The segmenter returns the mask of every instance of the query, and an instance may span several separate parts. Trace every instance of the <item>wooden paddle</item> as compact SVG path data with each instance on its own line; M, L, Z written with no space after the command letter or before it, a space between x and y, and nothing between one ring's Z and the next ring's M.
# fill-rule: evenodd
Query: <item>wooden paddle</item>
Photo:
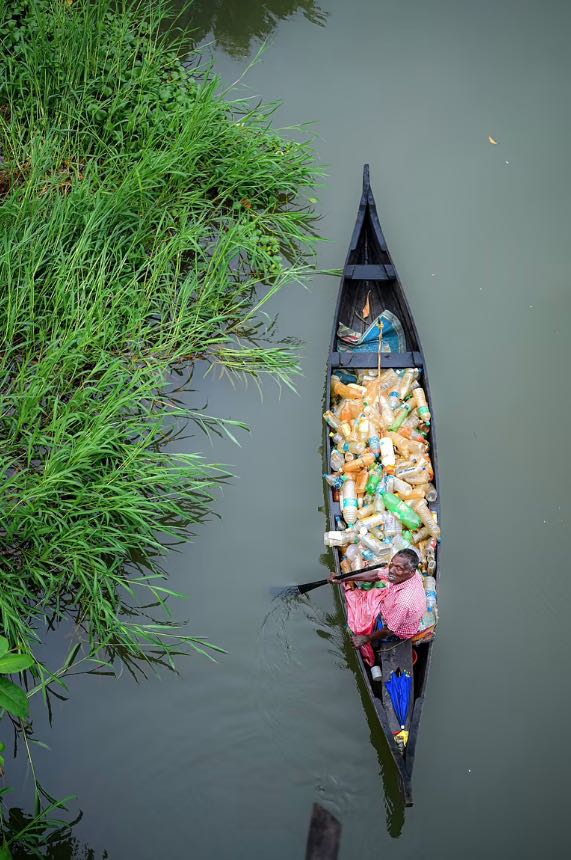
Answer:
M281 597L301 595L330 582L328 578L299 585L288 586L277 591L276 595ZM380 568L388 566L388 562L384 562L344 574L340 574L336 582L340 582L358 574L371 572Z

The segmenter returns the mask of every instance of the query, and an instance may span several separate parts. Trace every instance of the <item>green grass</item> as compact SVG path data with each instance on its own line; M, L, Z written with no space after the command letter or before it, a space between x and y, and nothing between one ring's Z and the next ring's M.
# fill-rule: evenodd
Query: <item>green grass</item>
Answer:
M211 431L231 433L240 422L225 422L183 408L169 395L168 374L202 359L232 375L247 375L259 382L268 376L290 386L299 369L294 343L278 341L265 305L282 287L307 280L315 245L314 215L306 197L318 177L310 144L280 137L270 126L274 107L221 97L218 79L205 68L184 69L179 61L183 46L164 32L164 10L152 3L124 6L106 0L6 0L0 15L3 62L0 72L0 274L0 623L13 648L34 650L46 622L73 618L92 653L105 649L109 657L135 661L167 658L180 650L209 648L203 637L182 636L166 615L160 622L132 611L149 600L168 611L161 558L165 541L184 538L211 513L217 483L230 477L222 465L207 463L200 452L176 456L163 452L164 444L188 419Z

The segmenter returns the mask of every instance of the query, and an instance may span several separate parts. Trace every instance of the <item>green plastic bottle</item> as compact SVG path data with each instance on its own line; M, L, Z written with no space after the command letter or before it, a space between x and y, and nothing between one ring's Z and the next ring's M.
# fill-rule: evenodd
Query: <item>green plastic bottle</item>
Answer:
M382 470L376 469L370 472L368 480L366 486L366 494L373 496L381 480L382 476Z
M394 431L398 430L403 422L407 418L414 407L414 403L408 401L403 403L399 410L395 413L394 420L392 424L389 428L389 430Z
M418 529L422 523L420 516L407 504L392 493L385 492L382 495L385 507L396 516L407 529L414 530Z

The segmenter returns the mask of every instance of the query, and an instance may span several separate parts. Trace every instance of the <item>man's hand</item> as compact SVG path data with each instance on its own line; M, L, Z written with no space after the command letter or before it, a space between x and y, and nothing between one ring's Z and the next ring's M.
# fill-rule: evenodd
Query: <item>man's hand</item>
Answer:
M331 572L329 576L328 577L328 582L333 583L337 583L341 580L340 579L338 575L332 572Z
M354 634L351 636L354 647L358 648L370 642L370 637L366 635L356 635Z

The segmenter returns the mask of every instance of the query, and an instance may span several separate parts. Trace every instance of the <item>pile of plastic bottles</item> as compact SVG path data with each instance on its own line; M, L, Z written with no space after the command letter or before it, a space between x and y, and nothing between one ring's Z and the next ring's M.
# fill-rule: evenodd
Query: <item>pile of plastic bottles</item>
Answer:
M324 533L325 546L339 547L342 554L341 569L345 573L389 561L397 551L409 547L418 553L427 597L427 610L420 627L421 632L437 623L436 594L436 546L441 534L436 515L429 505L437 499L429 441L431 416L418 369L413 368L397 371L390 368L378 373L374 370L360 370L353 374L337 370L331 379L332 405L323 417L329 426L332 443L330 457L331 473L324 476L341 508L342 516L336 517L336 530Z

